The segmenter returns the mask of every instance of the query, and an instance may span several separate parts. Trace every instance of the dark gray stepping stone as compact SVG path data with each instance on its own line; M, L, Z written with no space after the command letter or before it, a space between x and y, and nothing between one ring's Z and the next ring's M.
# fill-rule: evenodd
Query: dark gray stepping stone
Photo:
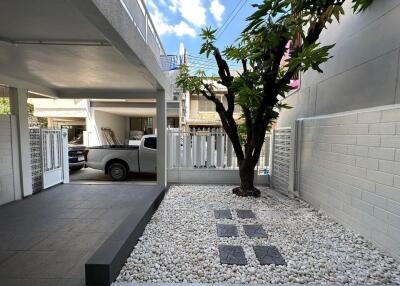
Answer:
M254 213L252 212L254 211L248 210L236 210L236 211L238 218L243 219L255 219L256 217Z
M230 210L228 209L224 210L214 210L214 215L216 219L232 219L232 215Z
M268 265L272 264L279 265L286 265L286 262L280 253L278 249L274 246L253 246L256 256L258 260L261 265Z
M220 260L221 265L222 264L237 265L245 265L247 264L247 260L243 249L241 246L223 245L218 245Z
M266 232L265 231L261 225L243 225L244 230L247 236L253 238L266 238L267 236Z
M217 236L220 237L238 237L238 230L236 226L235 225L227 224L217 224Z

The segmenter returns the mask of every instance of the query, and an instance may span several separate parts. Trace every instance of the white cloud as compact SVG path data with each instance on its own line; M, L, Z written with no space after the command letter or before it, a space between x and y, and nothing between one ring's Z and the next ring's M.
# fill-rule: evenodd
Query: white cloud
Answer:
M188 21L190 23L198 27L204 26L206 23L206 9L203 4L201 0L170 0L170 10L174 12L179 11L181 17Z
M195 37L197 33L193 27L189 26L187 22L181 20L179 24L174 25L169 23L167 18L165 16L160 10L153 0L147 0L147 4L150 10L151 17L157 31L160 36L166 34L174 34L180 37L186 35L193 37Z
M219 0L212 0L211 3L210 7L210 11L216 21L219 23L222 21L222 16L225 10L225 6L221 4Z
M196 30L189 26L185 21L181 21L179 24L174 26L174 31L177 36L190 35L188 36L194 37L197 35Z

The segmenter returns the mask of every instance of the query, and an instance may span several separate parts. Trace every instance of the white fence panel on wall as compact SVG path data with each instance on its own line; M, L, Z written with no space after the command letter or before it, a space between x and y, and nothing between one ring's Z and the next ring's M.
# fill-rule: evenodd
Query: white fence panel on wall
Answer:
M236 156L232 144L226 134L222 129L203 129L184 131L169 128L168 133L168 181L171 183L219 183L236 184L240 182ZM268 175L269 162L268 153L264 151L269 149L269 145L263 147L261 154L259 163L256 169L255 184L268 184ZM270 143L269 134L266 138L267 145Z

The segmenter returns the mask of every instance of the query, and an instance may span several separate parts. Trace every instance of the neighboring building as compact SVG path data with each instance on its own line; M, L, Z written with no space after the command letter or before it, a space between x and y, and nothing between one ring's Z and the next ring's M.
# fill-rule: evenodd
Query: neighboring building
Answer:
M107 144L102 129L111 129L120 143L125 144L134 143L133 140L138 140L144 135L149 134L153 134L157 131L156 108L156 104L155 100L117 100L73 99L56 99L30 98L29 101L34 107L34 116L48 119L48 128L64 128L68 129L68 138L71 143L80 144L87 146L94 146ZM175 100L171 95L167 102L167 127L179 128L179 103L180 93Z
M292 127L293 146L295 160L292 164L294 188L299 195L316 207L321 208L346 226L351 228L385 249L395 256L400 257L400 87L400 32L400 1L376 1L363 13L356 15L352 14L351 1L346 1L344 5L346 14L338 23L334 22L321 34L321 42L325 45L336 43L331 53L333 57L321 67L324 73L310 71L300 76L301 87L287 96L285 102L294 108L282 111L277 123L278 127Z
M221 128L222 126L219 116L215 109L215 104L211 101L207 99L203 96L199 94L191 94L187 93L185 96L185 103L180 106L185 106L184 117L185 119L184 124L185 128ZM226 87L218 83L214 83L214 90L217 96L223 104L227 107L227 101L225 96L226 92ZM241 114L240 107L236 104L234 116L238 121Z

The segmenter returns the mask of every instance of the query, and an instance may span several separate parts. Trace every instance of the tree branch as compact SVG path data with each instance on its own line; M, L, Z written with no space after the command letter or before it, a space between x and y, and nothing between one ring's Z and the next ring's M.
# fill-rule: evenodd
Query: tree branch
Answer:
M304 42L298 50L297 53L301 51L306 47L316 42L319 38L326 24L328 17L326 14L328 9L331 5L340 6L344 4L345 0L340 1L335 3L334 0L328 0L325 5L322 11L319 15L318 20L316 21L309 27L307 35ZM278 81L277 85L277 89L280 90L283 86L287 85L299 69L301 65L297 64L295 67L287 71L283 77Z

